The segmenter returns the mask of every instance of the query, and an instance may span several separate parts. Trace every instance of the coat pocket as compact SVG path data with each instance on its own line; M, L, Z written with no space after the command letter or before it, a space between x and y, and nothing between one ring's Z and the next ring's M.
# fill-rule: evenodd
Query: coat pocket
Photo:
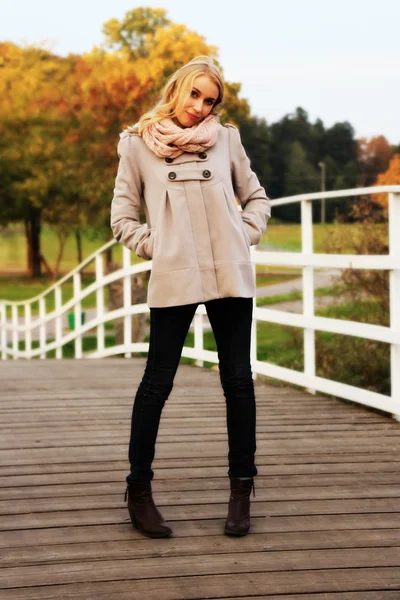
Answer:
M239 213L239 217L241 222L243 232L247 243L250 248L251 245L251 240L249 235L246 230L245 222L244 222Z
M151 260L153 255L154 241L155 233L156 233L154 228L150 228L150 233L138 246L136 250L136 255L141 258L145 260Z
M222 184L224 193L224 195L228 210L232 217L235 222L240 225L241 231L247 246L250 248L251 244L251 240L249 235L246 230L245 223L243 222L239 208L233 196L231 197L228 193L224 184Z

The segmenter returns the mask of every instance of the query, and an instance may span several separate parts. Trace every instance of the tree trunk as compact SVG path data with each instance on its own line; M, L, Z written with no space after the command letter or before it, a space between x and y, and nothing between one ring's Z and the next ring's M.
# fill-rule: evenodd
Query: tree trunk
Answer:
M41 263L40 240L40 232L41 228L40 217L40 210L33 207L30 207L27 219L24 220L26 241L27 243L27 271L29 277L41 277Z
M112 247L111 247L105 251L105 272L109 274L110 270L112 262Z
M59 275L60 266L65 246L68 237L68 233L62 232L64 233L57 233L57 235L59 243L59 248L53 272L52 283L55 283Z
M81 233L79 229L75 230L75 235L77 251L77 255L78 265L83 262L82 245Z

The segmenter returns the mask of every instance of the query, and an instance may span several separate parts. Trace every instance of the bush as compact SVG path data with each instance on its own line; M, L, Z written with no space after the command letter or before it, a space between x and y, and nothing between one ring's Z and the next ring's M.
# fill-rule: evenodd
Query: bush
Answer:
M317 373L320 376L384 394L390 394L390 348L388 344L362 338L319 332L316 336L316 351ZM388 326L390 322L389 293L389 275L387 271L344 269L338 283L343 285L349 304L318 311L325 316ZM339 226L331 236L325 245L324 252L341 254L343 247L350 248L352 254L364 254L383 255L388 253L388 239L384 213L378 210L368 201L359 200L353 208L352 215L358 221L358 225L354 230L350 241L346 231L345 237Z

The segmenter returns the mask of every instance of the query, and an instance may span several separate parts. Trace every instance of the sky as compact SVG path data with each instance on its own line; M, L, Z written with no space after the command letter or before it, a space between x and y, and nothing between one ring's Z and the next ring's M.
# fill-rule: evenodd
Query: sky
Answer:
M11 41L17 44L43 44L57 54L80 53L88 52L103 41L102 25L111 18L121 19L128 10L141 6L166 9L170 21L182 23L205 38L208 43L218 47L220 60L226 81L242 83L241 95L248 100L253 114L272 124L301 105L313 123L319 117L328 128L336 122L350 121L357 138L383 135L393 144L400 144L400 0L336 0L330 3L319 0L253 0L225 2L221 0L159 0L155 2L137 2L130 0L69 0L65 2L54 0L0 0L0 41Z

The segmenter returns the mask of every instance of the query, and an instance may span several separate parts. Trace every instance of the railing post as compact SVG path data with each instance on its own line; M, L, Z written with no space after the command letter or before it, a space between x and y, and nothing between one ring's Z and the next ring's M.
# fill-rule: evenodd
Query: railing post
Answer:
M39 346L41 351L40 355L40 359L43 360L46 358L46 354L44 350L46 343L46 325L43 321L46 315L45 298L41 297L39 300L39 317L40 321L39 330Z
M302 244L302 253L310 256L313 252L312 206L312 202L304 199L301 203L301 222ZM303 314L307 317L314 317L314 286L313 267L309 265L303 267L302 273L303 275ZM315 377L315 333L314 329L304 328L304 371L306 376ZM308 391L315 394L315 390L308 388Z
M75 340L75 359L82 359L82 349L81 318L82 312L80 299L75 305L74 313L75 327L75 332L77 336ZM74 273L73 278L74 298L79 297L81 292L81 272L76 272L78 273Z
M25 350L27 359L31 359L32 345L31 317L31 306L29 301L24 305L25 321Z
M96 284L101 286L96 289L96 318L104 319L104 289L103 278L104 274L103 269L103 254L98 254L95 259L96 271ZM105 329L104 322L101 322L97 327L97 352L101 354L104 352L105 344Z
M253 381L257 379L256 363L257 361L257 322L255 314L255 310L257 305L256 301L257 295L253 299L253 315L251 327L251 335L250 356L250 360L252 371L252 375ZM252 245L250 248L250 255L252 264L254 281L256 285L256 265L254 255L254 248Z
M63 315L61 314L62 304L62 293L61 286L57 286L54 291L55 293L55 309L56 313L55 324L56 348L56 359L62 359L63 355L62 342L62 327Z
M131 283L131 275L124 275L123 282L124 308L126 311L130 308L132 304ZM132 342L132 315L125 314L124 319L124 346L130 346ZM124 272L130 267L131 263L131 251L127 247L123 247L123 266ZM131 358L132 354L129 350L123 355L127 358Z
M2 353L1 357L3 361L7 359L6 345L7 347L7 340L6 317L7 312L5 303L0 303L0 318L1 340L1 347Z
M15 361L18 357L18 340L19 336L18 329L18 305L14 304L12 306L12 340L13 358Z
M196 312L194 316L194 347L197 352L202 352L204 348L204 343L203 314ZM200 367L204 367L204 361L200 359L195 361L196 366Z
M396 332L400 332L400 239L399 233L400 227L400 193L389 193L388 198L389 220L389 255L396 259L397 268L390 271L390 328ZM400 421L400 343L395 344L391 344L391 396L394 402L397 403L397 409L393 416L396 419Z

